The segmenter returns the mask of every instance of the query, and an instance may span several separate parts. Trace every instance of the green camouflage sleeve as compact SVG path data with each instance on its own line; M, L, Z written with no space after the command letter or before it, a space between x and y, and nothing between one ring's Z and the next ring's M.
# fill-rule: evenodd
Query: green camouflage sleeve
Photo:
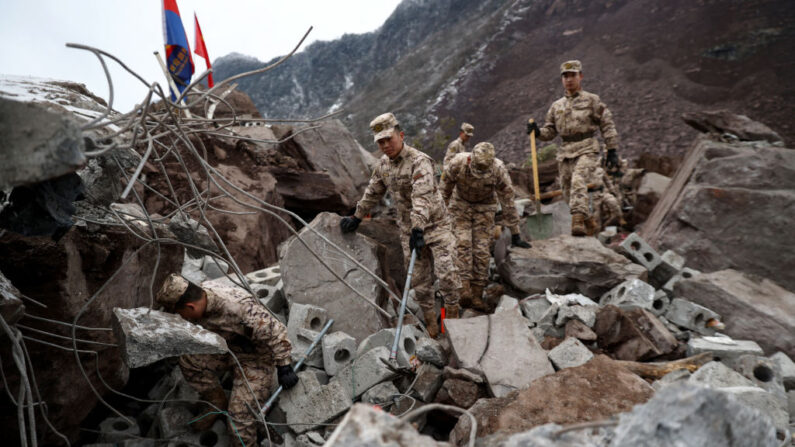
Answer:
M386 187L381 177L381 165L379 161L374 168L368 185L361 199L357 204L356 210L354 216L362 220L370 211L379 202L386 192Z
M450 163L445 165L444 170L442 177L441 184L441 190L443 199L446 205L448 203L451 196L457 180L457 173L454 164Z
M611 111L607 107L601 100L597 100L594 113L598 123L607 149L617 149L618 145L618 135Z
M251 340L255 345L268 346L273 354L274 362L276 366L282 366L291 364L291 358L290 356L292 348L287 335L286 327L264 308L256 303L251 299L246 302L242 309L241 319L244 326L251 330Z
M556 128L555 117L555 109L557 105L553 104L548 111L546 115L544 125L540 129L540 133L538 138L543 141L548 141L554 139L558 133Z
M443 160L443 165L446 166L455 155L464 151L463 145L456 139L448 145L447 151L445 156Z
M510 230L512 235L519 234L519 219L516 207L514 201L514 192L508 171L503 164L498 167L498 180L496 192L503 212L503 222Z
M438 198L435 188L432 163L429 158L423 157L418 157L414 162L412 173L412 189L411 196L412 208L410 214L412 228L419 228L424 230L429 223L432 210L439 205L436 201Z

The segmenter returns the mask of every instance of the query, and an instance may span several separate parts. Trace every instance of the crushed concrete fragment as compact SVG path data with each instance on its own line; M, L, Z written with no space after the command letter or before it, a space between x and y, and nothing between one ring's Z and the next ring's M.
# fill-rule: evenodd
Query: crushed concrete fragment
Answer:
M416 347L416 356L420 361L432 364L437 367L444 368L447 363L447 355L440 343L433 339L426 337L422 337L418 339Z
M563 342L549 352L547 355L557 370L579 366L588 362L594 357L591 351L576 338L566 338Z
M795 389L795 364L784 352L777 352L769 358L777 363L781 372L784 385L786 390L789 391Z
M362 394L361 401L375 405L380 405L391 404L393 401L393 397L400 394L396 386L391 382L382 382L372 387L364 393Z
M361 356L356 358L353 362L339 370L337 374L330 382L329 384L338 383L345 392L349 399L356 399L369 389L379 383L390 380L396 377L396 373L387 367L385 363L389 361L389 349L382 346L370 350L366 352Z
M665 315L667 320L677 325L694 331L703 335L712 335L716 332L713 328L708 326L711 321L720 322L720 315L705 307L681 298L674 298L671 302Z
M327 447L437 447L438 443L428 436L420 435L409 422L401 420L387 413L375 409L368 405L356 404L346 415L328 439L325 445Z
M281 394L277 403L278 407L284 412L287 423L291 425L294 432L300 434L314 429L338 416L350 408L352 404L349 394L341 384L333 380L326 385L321 385L313 372L302 371L298 373L299 381L297 385Z
M726 362L730 362L740 356L746 354L764 355L763 351L756 342L749 340L735 340L727 336L718 333L717 335L692 338L688 341L687 354L689 356L695 355L704 352L712 352L716 360L720 360Z
M624 308L631 308L638 307L647 309L651 309L654 304L655 289L647 283L638 279L631 279L621 283L600 297L599 305L605 305L612 304Z
M356 342L354 338L343 332L339 331L324 336L322 340L322 353L324 369L329 376L334 376L342 368L352 362L355 354Z

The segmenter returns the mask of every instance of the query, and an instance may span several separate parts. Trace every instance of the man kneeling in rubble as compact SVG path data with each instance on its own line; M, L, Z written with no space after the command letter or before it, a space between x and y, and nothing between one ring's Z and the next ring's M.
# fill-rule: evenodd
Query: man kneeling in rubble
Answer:
M293 387L299 379L290 365L291 346L285 326L260 305L244 291L230 286L216 285L204 289L173 273L167 279L157 295L157 300L169 312L174 312L188 320L220 335L225 339L230 351L239 359L239 368L230 354L216 355L182 355L179 362L184 377L200 393L201 397L222 411L227 410L229 415L228 424L230 434L237 432L245 445L257 445L257 419L247 407L248 404L254 411L260 410L252 396L252 391L260 405L267 401L274 384L274 364L277 372L278 383L286 389ZM234 370L233 385L227 408L227 397L217 377L230 369ZM191 424L195 431L207 430L213 423L219 414L211 414ZM243 374L250 384L251 390L246 385ZM216 411L208 408L203 414Z

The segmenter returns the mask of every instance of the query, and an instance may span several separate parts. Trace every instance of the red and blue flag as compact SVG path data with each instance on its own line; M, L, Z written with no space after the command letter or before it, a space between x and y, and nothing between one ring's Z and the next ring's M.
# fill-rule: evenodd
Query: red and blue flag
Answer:
M190 49L186 33L182 23L176 0L163 0L163 25L166 55L166 62L169 74L172 76L180 93L187 87L194 72L194 67ZM175 92L172 91L171 99L176 100Z

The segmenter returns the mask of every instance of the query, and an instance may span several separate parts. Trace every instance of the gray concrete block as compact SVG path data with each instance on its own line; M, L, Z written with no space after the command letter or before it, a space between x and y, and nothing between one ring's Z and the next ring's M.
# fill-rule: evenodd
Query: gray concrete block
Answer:
M685 258L682 256L671 250L667 250L661 255L660 262L654 270L650 272L649 277L651 283L656 287L660 287L669 281L674 276L683 269L685 268Z
M548 356L552 363L558 370L583 365L592 359L593 355L589 349L576 338L569 337L556 347L549 352Z
M662 290L664 290L669 297L674 297L674 287L680 280L692 278L702 273L700 271L686 267L684 268L670 279L662 286Z
M431 403L442 385L443 379L442 370L430 364L424 364L419 367L413 389L411 393L424 402Z
M324 336L322 340L322 352L324 369L329 376L335 376L339 370L353 361L356 350L356 342L354 338L343 332L338 331Z
M292 345L292 357L294 361L298 361L327 322L328 315L325 309L311 305L294 303L290 308L289 316L287 325L288 337ZM323 368L322 343L315 348L306 361L307 365Z
M688 341L687 348L687 355L690 356L705 352L712 352L716 361L721 361L730 362L740 356L746 354L764 355L763 351L756 342L749 340L735 340L729 337L721 335L716 336L698 337L692 338Z
M612 243L616 235L618 234L617 227L613 226L608 226L602 231L597 235L597 238L603 245L608 246Z
M748 354L739 356L731 361L730 366L737 372L745 377L755 385L769 392L775 393L783 396L786 393L781 369L776 361L766 357L755 355Z
M206 276L208 280L212 280L226 276L229 269L228 263L222 260L209 255L205 255L202 266L202 271Z
M788 391L795 389L795 364L784 352L777 352L769 358L778 364L782 377L785 388Z
M369 389L379 383L390 380L396 377L396 373L389 369L384 362L389 362L389 348L379 346L366 352L356 359L350 364L341 369L337 374L330 382L330 384L337 383L342 386L350 399L356 399Z
M393 402L393 396L400 394L396 386L391 382L382 382L372 387L364 393L362 394L361 401L363 402L381 406Z
M631 279L621 283L603 295L598 303L601 305L616 305L623 308L632 308L637 307L651 310L653 306L654 302L655 291L653 287L644 281L637 279Z
M318 428L320 424L330 421L350 408L352 404L349 394L341 384L333 380L327 385L321 385L318 381L316 376L312 372L302 371L298 373L299 381L296 386L283 392L277 402L277 406L284 412L287 423L291 424L293 431L299 434Z
M411 366L411 358L416 355L416 345L419 338L423 335L418 329L411 325L403 326L398 345L397 360L400 365L408 367ZM356 350L356 358L360 357L368 351L377 347L385 347L391 350L394 340L396 328L385 328L371 335L361 342Z
M755 409L769 417L775 427L780 430L785 429L789 424L788 402L786 396L770 393L760 388L752 386L753 387L731 387L719 389L723 392L732 396L739 401L746 405Z
M557 316L555 322L555 326L560 327L565 327L565 324L571 319L577 319L582 322L588 327L593 328L596 318L596 313L600 306L588 306L574 305L572 306L561 306L558 310Z
M495 313L509 311L514 312L521 316L522 314L519 304L519 300L516 299L507 295L502 295L494 312Z
M135 419L130 418L130 420L115 416L117 417L110 417L102 421L99 425L100 434L98 438L98 442L106 442L110 443L121 442L129 438L141 435L140 429Z
M691 373L686 369L679 369L671 372L665 375L661 378L653 382L652 386L656 391L660 391L661 389L674 383L686 381L691 377Z
M731 369L723 363L716 361L712 361L702 366L690 376L688 382L716 388L741 387L755 386L755 384L741 374Z
M558 312L559 306L551 303L546 299L545 295L537 294L528 299L523 300L520 306L523 314L530 323L530 327L541 326L550 326L554 324Z
M255 284L249 284L255 294L255 295L262 303L266 307L274 313L278 313L281 312L287 308L287 302L284 297L282 289L278 287L265 284Z
M420 337L417 342L415 353L418 359L423 362L432 364L437 367L442 368L446 366L448 361L447 354L440 343L428 337Z
M707 326L710 320L720 321L720 316L711 310L687 300L679 298L674 298L671 302L665 315L667 320L677 325L694 331L703 335L711 335L715 333L715 330Z
M656 290L653 298L652 307L648 310L654 315L659 317L664 315L667 311L670 305L671 299L664 290Z
M619 246L620 251L636 263L645 267L648 271L652 271L658 266L661 261L660 255L650 246L636 233L631 233Z
M204 260L204 256L195 258L190 256L188 250L185 250L181 272L183 277L196 284L200 284L206 280L207 276L202 271L202 267Z
M246 274L246 278L251 285L255 284L259 284L272 286L276 286L281 279L280 267L278 264L273 266Z
M454 368L446 366L443 371L443 375L445 379L456 379L463 380L479 384L486 382L482 375L463 369Z

